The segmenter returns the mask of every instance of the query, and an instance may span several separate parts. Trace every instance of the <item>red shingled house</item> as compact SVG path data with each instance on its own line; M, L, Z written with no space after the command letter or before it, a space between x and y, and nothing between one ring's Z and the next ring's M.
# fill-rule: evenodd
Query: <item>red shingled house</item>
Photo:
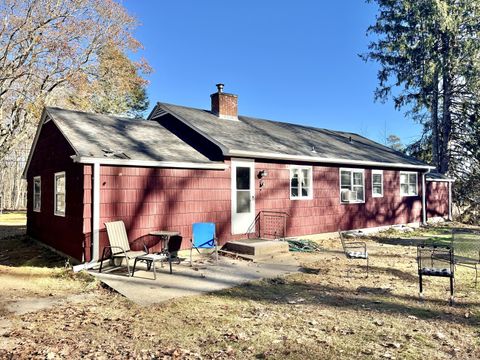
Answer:
M267 226L276 227L276 235L294 236L428 221L427 217L451 218L451 180L437 174L431 175L432 167L422 162L355 134L240 116L237 112L237 96L223 92L223 86L219 85L218 92L211 95L211 111L161 103L157 103L147 120L130 119L51 108L44 110L24 174L28 182L28 216L27 231L29 235L80 261L97 260L107 240L103 223L113 220L124 220L134 249L139 239L149 241L148 232L159 229L179 231L185 239L190 239L192 223L203 221L215 222L220 243L244 237L249 233L263 236ZM269 211L279 212L281 221L263 217ZM277 228L282 220L286 222L286 235ZM183 246L188 248L189 242L184 240Z

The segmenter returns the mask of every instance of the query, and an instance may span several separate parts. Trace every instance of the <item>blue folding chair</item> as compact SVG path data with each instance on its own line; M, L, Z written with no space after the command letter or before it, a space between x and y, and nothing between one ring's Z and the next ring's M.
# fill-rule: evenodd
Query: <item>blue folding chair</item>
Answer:
M190 266L192 266L192 252L194 247L200 255L199 249L214 249L216 257L216 261L218 264L218 256L217 241L215 229L215 223L194 223L192 226L192 234L190 254Z

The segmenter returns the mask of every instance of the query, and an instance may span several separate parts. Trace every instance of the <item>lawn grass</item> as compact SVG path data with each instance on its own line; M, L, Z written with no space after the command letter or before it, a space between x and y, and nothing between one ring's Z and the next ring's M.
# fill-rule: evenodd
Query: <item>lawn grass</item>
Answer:
M26 223L26 212L7 211L0 214L0 224L5 224L5 225L9 224L16 225L21 225Z
M362 262L348 261L343 254L339 239L321 240L322 253L295 253L307 272L273 279L258 281L206 295L182 298L148 307L139 307L120 296L85 280L85 276L79 279L58 268L39 270L35 268L32 273L47 275L51 280L43 279L45 288L56 288L54 296L86 291L93 296L79 302L70 302L32 313L21 315L5 314L10 323L3 352L0 357L29 358L110 359L114 358L233 359L350 359L354 358L439 359L478 359L480 355L480 290L473 288L473 271L459 268L456 275L456 305L448 306L448 282L444 279L426 279L424 303L419 301L415 259L416 249L409 241L401 242L402 234L397 234L398 242L393 243L394 233L366 238L372 265L368 279ZM21 296L32 296L34 290L22 285L23 279L16 284L25 287ZM28 271L23 267L8 267L8 271ZM421 236L433 230L428 228ZM5 296L14 296L7 291Z

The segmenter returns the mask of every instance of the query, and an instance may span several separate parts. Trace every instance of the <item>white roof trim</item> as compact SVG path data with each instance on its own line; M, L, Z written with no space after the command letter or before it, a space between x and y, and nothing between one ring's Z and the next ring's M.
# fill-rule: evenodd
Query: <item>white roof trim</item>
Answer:
M247 157L262 158L269 159L301 161L308 162L329 163L347 165L352 165L375 166L409 169L434 169L435 167L427 165L419 165L399 163L392 163L357 160L334 158L326 158L298 155L294 155L274 153L263 153L232 149L226 155L232 156Z
M47 122L52 121L63 136L77 155L78 155L78 152L70 141L65 135L60 127L53 117L48 113L47 106L43 110L40 120L30 152L27 161L26 165L22 174L22 179L26 179L28 169L36 147L38 139L44 124L49 123Z
M228 168L228 165L221 163L203 163L181 162L164 161L144 160L117 159L111 158L101 158L78 156L72 156L73 161L78 163L89 164L113 165L126 166L151 167L168 168L202 169L224 170Z
M44 123L46 122L46 115L47 113L45 108L44 107L40 120L39 125L37 128L35 136L30 150L26 164L21 177L22 179L26 179L29 166L30 166L31 160L38 141L39 136Z
M455 179L449 179L451 178L445 179L440 179L426 178L426 181L429 182L453 182L451 183L455 182Z

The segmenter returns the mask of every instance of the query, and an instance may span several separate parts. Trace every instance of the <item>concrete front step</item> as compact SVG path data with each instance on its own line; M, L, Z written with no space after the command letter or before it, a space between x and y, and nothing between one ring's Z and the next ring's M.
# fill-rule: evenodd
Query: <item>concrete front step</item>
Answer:
M257 260L261 258L266 258L271 257L275 255L289 252L289 247L287 242L278 240L250 239L246 239L242 240L238 240L232 241L227 242L222 249L229 253L233 253L246 258L250 258L250 256L252 260Z

